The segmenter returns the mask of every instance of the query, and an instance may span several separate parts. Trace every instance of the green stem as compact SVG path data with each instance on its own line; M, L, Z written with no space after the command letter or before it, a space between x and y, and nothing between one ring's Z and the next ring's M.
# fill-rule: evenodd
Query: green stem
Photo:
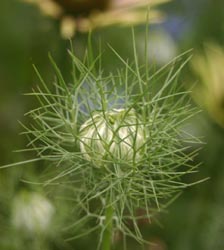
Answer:
M111 248L112 237L113 227L113 208L112 206L108 206L106 209L105 214L105 229L103 234L102 245L102 250L110 250Z

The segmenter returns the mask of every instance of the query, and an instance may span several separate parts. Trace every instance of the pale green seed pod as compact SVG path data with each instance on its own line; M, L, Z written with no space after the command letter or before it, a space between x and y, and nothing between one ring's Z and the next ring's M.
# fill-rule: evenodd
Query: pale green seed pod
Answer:
M138 163L141 159L144 152L145 146L146 137L145 132L145 127L140 119L136 113L134 109L127 110L125 109L114 109L107 111L95 112L80 128L80 149L85 159L94 163L94 165L99 166L99 167L105 164L115 163L115 164L119 163L134 164Z

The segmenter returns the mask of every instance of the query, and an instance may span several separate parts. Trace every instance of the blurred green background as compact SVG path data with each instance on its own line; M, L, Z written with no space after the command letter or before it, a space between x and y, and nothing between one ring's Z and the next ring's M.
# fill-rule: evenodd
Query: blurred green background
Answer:
M150 25L149 40L150 55L160 67L180 53L193 48L193 54L202 55L202 61L208 62L206 67L196 63L194 66L187 66L186 73L182 75L182 80L188 89L194 84L197 94L193 95L196 105L201 105L203 111L193 119L187 129L197 136L202 136L205 143L196 161L202 163L197 174L192 178L199 179L210 177L206 182L189 188L171 205L166 213L161 214L158 219L160 223L142 224L147 239L157 244L144 248L152 250L224 250L224 125L222 117L224 116L224 83L222 58L224 54L224 5L223 0L174 0L159 7L166 15L165 20L159 24ZM0 166L30 158L28 154L12 152L18 149L24 148L27 142L23 136L18 135L23 131L17 120L28 123L25 113L35 106L35 100L22 94L30 92L39 82L31 64L35 64L50 86L53 76L53 72L47 54L51 53L68 82L70 78L71 67L67 51L70 46L70 42L61 38L59 26L59 21L43 15L35 6L17 0L1 0L0 5L0 136ZM44 172L45 166L33 163L22 166L0 169L0 250L40 249L45 250L94 249L95 239L91 237L69 242L65 241L73 234L62 230L71 218L72 203L56 201L42 186L22 181L40 182L41 176ZM40 207L40 211L46 212L53 222L47 232L33 235L27 234L21 229L23 225L15 226L14 209L18 204L17 199L27 200L32 199L34 193L39 194L36 199L46 204L47 209ZM131 49L130 36L130 28L114 27L107 27L93 32L93 43L97 44L99 36L105 44L110 43L123 57L129 57ZM77 33L72 41L78 54L84 50L88 34ZM145 28L144 24L136 27L136 40L139 47L140 57ZM114 67L114 61L108 57L105 61L105 69L112 71ZM142 249L138 245L130 241L127 249ZM30 210L25 210L25 216L29 214ZM119 241L114 249L119 249ZM215 60L211 59L214 52Z

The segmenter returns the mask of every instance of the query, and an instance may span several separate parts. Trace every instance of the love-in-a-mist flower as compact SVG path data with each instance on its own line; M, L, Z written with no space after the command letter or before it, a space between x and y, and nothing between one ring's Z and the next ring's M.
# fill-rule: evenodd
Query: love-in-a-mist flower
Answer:
M146 130L144 125L140 118L134 109L129 110L121 109L113 109L109 111L99 111L94 113L88 120L84 122L80 128L80 149L86 159L93 162L96 166L100 166L105 164L122 163L139 163L143 156L146 140Z
M36 156L34 160L44 160L49 162L49 168L54 169L52 177L45 180L47 184L59 185L59 189L63 187L63 180L68 190L72 190L71 199L74 203L71 209L74 213L75 219L70 228L74 230L74 238L78 237L80 226L84 226L85 235L94 231L98 232L98 245L104 245L110 243L112 232L119 231L124 237L129 236L140 242L144 242L138 222L139 219L150 218L169 204L182 189L190 185L183 182L181 176L194 172L193 160L196 152L190 149L191 143L198 143L198 139L189 135L189 131L183 137L182 124L195 113L195 109L189 103L187 93L181 89L178 81L181 70L187 61L176 58L180 66L175 66L175 60L157 71L153 71L147 61L144 65L139 65L135 45L134 48L134 63L127 63L112 47L111 50L120 63L119 68L108 74L102 68L103 63L101 55L94 59L92 53L86 55L84 61L80 61L71 51L70 54L73 65L73 80L71 84L67 84L64 80L61 72L52 59L51 60L56 73L55 92L50 89L38 72L42 85L38 90L30 94L36 96L41 105L27 113L31 117L29 127L24 126L29 139L28 150L35 152ZM145 211L139 217L137 210ZM90 221L92 226L87 226Z

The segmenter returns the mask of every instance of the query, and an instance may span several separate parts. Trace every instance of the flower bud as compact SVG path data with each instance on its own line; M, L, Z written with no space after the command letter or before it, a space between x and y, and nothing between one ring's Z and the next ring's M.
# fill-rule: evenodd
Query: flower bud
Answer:
M19 194L15 198L13 202L12 219L12 223L16 229L21 230L27 233L35 235L37 233L45 233L48 229L50 225L54 211L53 205L46 198L39 194L34 192L30 193L24 191Z
M113 109L109 111L103 111L95 112L80 128L80 149L83 154L84 158L92 162L97 166L102 166L103 164L114 163L123 163L132 164L136 163L140 161L144 151L145 141L145 128L142 122L136 113L134 109L129 110L123 109Z

